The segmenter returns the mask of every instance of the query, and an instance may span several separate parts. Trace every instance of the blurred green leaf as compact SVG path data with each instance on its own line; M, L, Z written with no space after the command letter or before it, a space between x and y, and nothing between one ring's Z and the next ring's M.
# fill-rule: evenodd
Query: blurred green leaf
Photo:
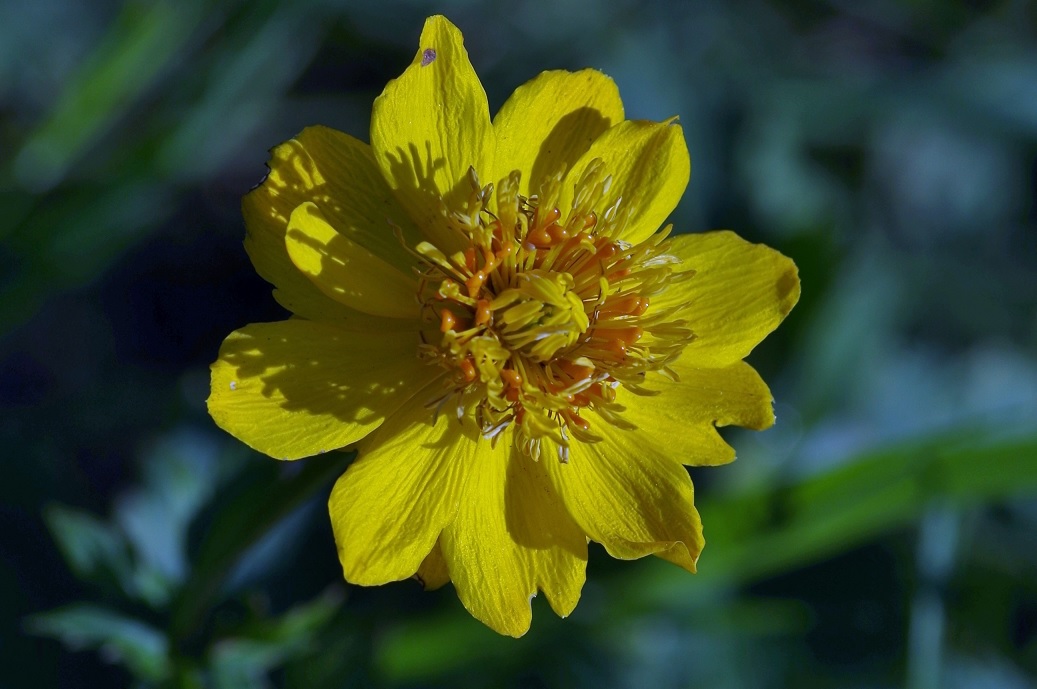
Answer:
M694 583L680 569L664 564L651 568L651 577L638 579L620 599L640 605L686 600L693 606L715 593L714 586L727 588L796 569L852 549L883 533L912 523L934 504L961 508L1033 493L1037 488L1037 434L1003 441L989 431L978 429L920 439L863 454L836 469L793 485L704 500L698 505L707 529L707 542ZM689 598L689 589L701 594Z
M318 19L313 2L299 2L284 6L275 2L253 2L249 18L230 27L218 50L211 52L204 91L185 118L177 118L175 129L169 132L160 145L155 164L164 174L193 181L205 180L222 168L239 149L240 144L280 106L282 98L321 44L322 23Z
M476 649L479 658L486 662L502 662L514 652L515 640L494 635L460 614L448 614L435 617L428 617L397 626L390 635L380 641L376 661L380 675L394 682L412 682L439 676L473 663ZM537 619L537 624L548 622L543 619Z
M66 89L47 120L32 134L14 160L15 175L25 187L36 189L49 189L60 181L70 165L78 159L102 132L139 99L171 62L181 59L192 32L205 17L205 4L197 1L173 3L167 0L147 3L127 3L108 35L82 67L78 75Z
M5 298L0 301L0 333L31 316L50 295L91 280L120 255L129 244L148 235L159 220L172 212L173 197L168 187L135 174L131 178L111 178L103 187L88 185L57 194L42 204L37 197L35 206L26 212L10 236L3 238L13 252L20 254L21 264L5 286Z
M183 582L189 568L186 551L187 533L191 523L225 477L230 467L240 467L240 450L220 456L217 445L210 436L188 429L180 429L159 437L146 451L141 460L143 484L123 494L116 502L115 517L142 564L166 581L170 587Z
M84 603L32 616L26 620L26 628L30 633L55 638L74 649L97 648L106 660L124 665L135 677L151 682L159 682L168 678L170 671L167 640L162 632L140 621L103 607Z
M46 523L73 573L80 579L100 583L109 583L113 580L125 592L130 593L135 589L132 563L128 546L123 536L117 529L86 512L56 504L45 507L43 515Z
M315 637L324 629L340 606L342 595L330 589L327 593L308 603L297 606L275 619L264 620L247 626L232 638L220 640L212 650L210 661L214 686L229 689L246 686L253 687L270 686L265 676L273 669L279 667L289 660L301 656L312 648Z
M195 633L201 620L215 602L231 569L251 547L255 546L272 527L316 495L317 491L340 475L352 459L353 453L332 452L306 461L300 465L282 465L277 468L290 467L291 476L284 478L258 470L245 473L252 479L242 485L239 494L220 506L194 560L195 565L189 578L173 604L171 627L171 637L179 643ZM265 465L271 461L264 458Z

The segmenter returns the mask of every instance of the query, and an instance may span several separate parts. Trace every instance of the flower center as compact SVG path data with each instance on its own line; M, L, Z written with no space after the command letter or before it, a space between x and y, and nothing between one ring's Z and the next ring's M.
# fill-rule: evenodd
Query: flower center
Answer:
M520 196L518 171L501 180L494 195L493 185L480 186L474 171L469 171L472 193L465 208L448 216L464 247L450 256L426 241L415 247L426 268L419 292L426 324L423 334L422 357L448 371L446 392L438 401L438 408L454 400L459 418L471 413L485 435L495 440L506 427L514 426L518 445L538 459L543 441L554 443L561 461L567 461L570 440L599 441L585 412L592 411L605 422L621 428L634 427L622 418L615 391L621 386L639 394L653 394L642 385L649 370L674 376L666 367L694 336L678 316L679 306L651 313L650 301L676 280L692 276L692 271L673 272L678 259L667 254L669 227L635 247L619 240L629 216L619 202L605 208L604 198L612 181L597 160L581 175L570 211L564 216L556 205L561 174L547 181L536 196Z
M575 290L575 279L568 273L534 269L517 275L517 286L506 289L490 303L489 308L495 314L496 328L503 344L511 351L532 361L543 364L549 362L561 351L573 345L588 328L589 320L582 300Z

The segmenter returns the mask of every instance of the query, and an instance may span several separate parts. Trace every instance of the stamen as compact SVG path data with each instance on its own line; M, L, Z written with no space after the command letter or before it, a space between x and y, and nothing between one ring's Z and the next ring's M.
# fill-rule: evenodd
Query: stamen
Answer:
M457 319L453 312L448 309L443 309L441 312L441 325L440 330L445 333L446 331L454 330L457 323Z
M678 279L689 279L694 271L677 269L678 259L667 253L669 228L636 246L618 240L636 203L604 205L612 180L599 160L591 162L579 178L571 207L565 212L558 207L561 173L545 181L536 196L520 196L520 174L514 171L495 186L481 186L473 168L467 177L472 190L464 207L448 216L452 227L463 237L461 249L449 256L429 242L418 243L414 251L425 263L418 294L430 326L422 334L421 357L455 373L447 378L451 387L435 404L437 409L453 397L460 419L467 414L476 421L482 434L494 443L511 427L514 444L533 459L539 459L544 442L553 443L560 461L568 461L570 442L600 442L585 411L597 412L594 423L632 429L616 399L619 386L638 394L652 394L646 375L655 370L665 377L674 375L667 367L694 336L679 317L683 305L652 312L650 299Z

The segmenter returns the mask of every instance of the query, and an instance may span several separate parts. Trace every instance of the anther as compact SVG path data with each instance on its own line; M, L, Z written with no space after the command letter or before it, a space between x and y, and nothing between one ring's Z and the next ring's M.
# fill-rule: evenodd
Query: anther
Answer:
M538 227L532 230L527 234L526 241L528 245L535 249L540 248L547 248L553 243L547 227Z
M490 301L486 299L480 299L477 303L474 322L476 326L488 325L492 319L492 311L490 307Z
M618 297L607 300L600 310L600 315L640 315L647 307L647 299L634 294L628 294L623 296ZM643 307L641 303L643 300L645 303ZM641 313L634 313L638 311Z
M628 345L634 344L640 339L643 334L643 329L639 327L631 327L613 331L611 334L617 339Z
M569 234L565 227L563 227L557 224L552 224L546 228L552 244L559 244L568 239Z
M466 286L470 297L475 298L481 290L487 277L486 273L479 271L471 276L466 282Z
M552 208L542 220L539 216L539 208L534 220L538 222L542 222L542 226L547 226L557 222L561 216L561 211L557 208Z
M507 386L511 388L520 388L522 384L522 377L515 369L503 369L500 374L501 378L505 384Z
M442 309L440 314L441 318L441 325L440 330L445 333L454 329L457 323L457 318L453 312L448 309Z
M590 425L587 420L578 415L578 408L572 407L567 411L566 420L569 425L575 426L585 431L589 430Z
M619 360L625 359L627 344L622 340L617 338L609 340L604 344L604 349L609 352L616 355Z
M619 252L619 248L613 243L608 243L599 248L595 255L596 258L600 260L605 261L613 257Z
M575 363L569 359L565 359L558 363L559 370L577 381L584 380L590 377L594 370L593 366L587 366Z
M467 382L471 382L475 380L477 376L477 371L471 359L466 358L460 362L459 367L464 378Z

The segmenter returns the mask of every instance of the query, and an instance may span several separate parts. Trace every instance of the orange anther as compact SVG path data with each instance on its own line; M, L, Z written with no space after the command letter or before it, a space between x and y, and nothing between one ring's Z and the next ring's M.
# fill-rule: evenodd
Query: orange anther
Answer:
M504 396L507 401L513 402L517 402L520 397L520 390L517 388L508 388L505 392Z
M644 331L639 327L630 327L627 328L616 330L612 333L616 339L623 341L627 345L635 344L641 337Z
M526 237L526 241L534 247L537 248L548 248L552 243L552 239L546 227L538 227L529 231Z
M460 362L459 367L463 376L467 382L471 382L475 380L477 376L477 371L471 359L466 358Z
M595 226L597 222L597 216L595 212L591 211L584 219L584 229L589 229Z
M557 244L561 243L569 237L569 234L565 227L563 227L557 224L551 224L546 229L548 234L552 241L552 244Z
M510 388L520 388L522 384L522 377L515 369L503 369L500 374L502 381Z
M441 332L447 332L455 329L457 322L457 318L453 312L448 309L441 309Z
M470 297L476 297L480 292L485 282L487 276L484 272L480 271L473 274L466 282L466 286Z
M607 277L611 279L619 279L627 276L631 272L629 268L622 268L609 273Z
M500 264L500 258L492 252L489 248L483 249L483 255L484 265L481 271L488 275L491 272Z
M574 380L584 380L590 376L594 369L589 366L578 365L568 359L563 359L558 365L560 370L569 376Z
M616 338L607 341L603 348L607 351L616 354L621 359L626 358L626 344L623 340Z
M600 247L596 253L594 258L604 261L613 257L620 251L616 244L609 242Z
M475 271L477 267L476 262L476 250L474 246L469 246L464 253L465 263L466 266L469 271Z
M490 301L486 299L480 299L477 303L475 315L474 324L478 326L489 324L492 318L492 312L490 308Z
M646 295L645 297L638 297L638 304L635 309L629 312L631 316L640 316L644 314L647 310L649 306L649 299Z
M566 418L569 425L577 426L578 427L585 431L588 430L590 425L588 421L577 414L577 410L575 407L570 409L566 415Z
M641 297L633 294L629 294L624 296L611 298L607 300L600 310L600 314L611 315L624 315L633 314L640 306Z
M540 218L539 213L539 208L534 221L545 226L555 223L561 218L561 211L556 207L547 212L544 218Z

